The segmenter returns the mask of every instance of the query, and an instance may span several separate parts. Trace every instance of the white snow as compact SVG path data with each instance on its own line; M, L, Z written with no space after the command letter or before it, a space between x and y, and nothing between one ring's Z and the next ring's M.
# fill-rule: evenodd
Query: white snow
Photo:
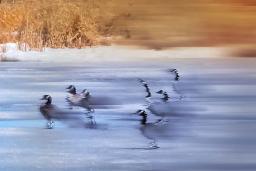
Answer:
M91 62L114 61L123 61L146 60L152 60L156 59L159 60L163 60L175 58L211 58L220 57L224 56L224 48L199 47L183 48L184 47L162 50L154 50L146 49L134 48L123 46L114 45L108 46L98 46L79 49L69 49L71 48L59 49L47 48L42 51L38 51L30 50L26 51L22 50L19 50L17 43L8 43L6 44L0 44L0 58L8 60L29 61L37 61L60 62ZM25 44L21 47L24 49Z

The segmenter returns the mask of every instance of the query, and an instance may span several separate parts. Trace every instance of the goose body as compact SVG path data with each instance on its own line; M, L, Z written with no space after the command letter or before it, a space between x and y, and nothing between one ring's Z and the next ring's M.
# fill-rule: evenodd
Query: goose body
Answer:
M157 91L159 92L155 92L162 95L164 97L161 98L163 102L167 102L170 98L167 92L162 90Z
M45 95L40 99L44 101L41 105L40 104L39 110L43 116L48 122L47 124L47 128L49 129L53 128L55 124L54 120L64 121L67 123L72 124L77 126L80 125L84 125L84 122L81 121L81 114L76 112L66 111L60 109L55 105L52 104L52 97L49 95Z
M180 76L177 69L170 69L169 71L175 75L175 76L174 80L177 81L179 81L180 77Z
M120 105L121 103L116 101L113 99L109 97L103 96L97 96L91 95L89 91L86 89L84 89L81 93L77 93L76 90L76 88L72 85L67 88L69 94L67 98L66 97L67 102L69 102L71 106L78 106L84 108L86 108L89 112L93 112L95 108L96 109L103 109L108 108L114 105Z
M84 92L84 91L79 94L76 92L76 88L72 85L71 84L68 88L67 86L67 91L69 94L67 98L66 99L67 103L68 102L70 106L76 106L84 108L88 110L88 112L92 112L94 110L91 107L89 103L89 99L88 98L89 96L89 92Z
M164 120L165 117L172 111L169 105L168 101L170 97L169 97L168 93L162 90L159 91L155 93L163 95L162 96L162 97L159 102L159 100L151 99L151 96L149 97L145 96L146 104L146 109L154 115L163 118L160 120ZM139 81L143 84L147 84L147 87L145 91L147 96L150 92L150 95L152 94L148 85L144 80L140 79ZM149 93L147 92L148 90L149 92Z
M146 139L150 140L150 148L155 149L159 148L159 146L157 144L157 140L158 134L160 130L158 123L159 121L153 123L149 122L148 121L148 116L145 110L139 110L135 113L142 117L140 121L140 127L139 129L141 133Z

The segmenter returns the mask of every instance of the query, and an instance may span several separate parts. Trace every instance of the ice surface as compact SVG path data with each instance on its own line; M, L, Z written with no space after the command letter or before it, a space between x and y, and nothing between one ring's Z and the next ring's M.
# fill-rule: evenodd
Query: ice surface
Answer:
M33 171L38 170L47 171L70 170L74 171L131 170L183 171L187 170L196 171L231 170L252 171L256 169L256 118L255 97L256 93L255 68L256 59L236 59L232 60L222 59L176 59L166 62L116 64L105 64L71 63L60 64L45 62L21 62L15 63L7 62L0 65L0 162L0 170L17 171ZM98 109L93 113L97 125L91 125L89 120L85 118L74 127L71 123L56 121L56 127L50 130L45 128L46 122L38 110L40 104L39 99L44 94L50 94L53 98L53 103L63 110L69 110L65 101L66 94L65 89L70 84L76 85L79 91L86 88L94 95L98 97L104 95L121 102L121 104L105 109ZM138 83L137 78L141 78L147 80L153 92L163 88L170 94L171 100L167 104L166 118L168 122L162 125L154 127L144 134L140 121L140 117L132 113L141 108L145 108L145 93L143 87ZM170 68L177 68L181 76L180 82L173 82L173 75L166 71ZM150 151L148 134L156 139L159 147ZM160 118L149 113L148 122L154 122ZM183 100L178 100L179 94L172 89L174 84L180 93L184 95ZM75 112L83 112L79 109L74 108Z

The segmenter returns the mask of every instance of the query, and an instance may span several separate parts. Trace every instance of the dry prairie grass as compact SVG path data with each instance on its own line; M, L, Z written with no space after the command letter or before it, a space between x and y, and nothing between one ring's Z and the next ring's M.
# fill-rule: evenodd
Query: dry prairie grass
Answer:
M25 0L21 1L16 1L14 4L10 3L4 3L0 4L0 43L11 42L27 43L29 47L41 49L45 47L61 48L68 47L81 47L94 45L100 43L100 38L103 34L102 29L106 35L108 30L111 26L108 22L112 16L110 12L112 10L104 10L101 6L100 0L84 0L86 1L78 0L74 1L58 0L53 1L49 0L40 1L34 0Z
M110 43L109 39L102 39L102 37L115 36L121 36L117 43L140 45L151 48L158 49L181 46L221 46L241 44L256 44L256 4L254 0L178 0L99 0L16 0L14 4L10 3L6 3L0 4L0 42L14 42L27 43L31 47L35 48L50 47L56 48L71 47L81 47L94 45L102 43L106 44Z

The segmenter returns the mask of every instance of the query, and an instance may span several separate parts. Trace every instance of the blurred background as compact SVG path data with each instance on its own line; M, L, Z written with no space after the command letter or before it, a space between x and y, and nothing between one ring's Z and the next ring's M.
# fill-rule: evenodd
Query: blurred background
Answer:
M227 47L232 49L231 54L235 56L252 57L256 56L255 44L256 40L256 0L250 0L156 0L67 0L56 0L52 1L48 0L1 0L0 9L0 43L11 42L16 41L29 44L32 48L53 47L78 47L91 46L99 44L107 45L113 43L129 45L136 45L157 50L176 47Z

